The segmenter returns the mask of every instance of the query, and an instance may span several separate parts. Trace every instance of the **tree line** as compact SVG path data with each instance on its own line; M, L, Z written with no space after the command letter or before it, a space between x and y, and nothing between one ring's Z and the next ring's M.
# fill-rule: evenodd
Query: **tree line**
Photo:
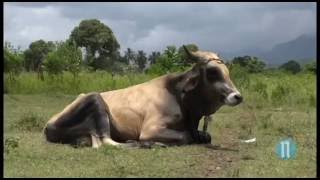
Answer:
M162 52L154 51L148 55L142 50L135 51L130 48L125 49L123 57L120 53L120 45L110 28L106 25L96 19L90 19L86 20L82 20L79 25L74 28L66 41L55 42L49 41L39 40L32 42L26 50L22 51L18 48L16 48L7 41L4 45L4 71L9 74L10 80L23 71L30 71L37 72L40 79L44 78L43 73L46 72L50 75L58 75L65 71L71 72L75 78L81 70L85 69L90 71L105 70L114 73L123 73L128 71L161 74L183 70L191 66L191 62L186 62L186 55L182 47L169 46ZM266 70L266 64L260 58L249 56L235 57L226 63L228 67L242 67L249 73L258 73ZM300 64L292 59L278 68L293 73L297 73L304 69L308 71L316 72L316 65L315 61L306 65L302 68ZM199 49L197 45L193 44L186 45L191 51L195 51Z

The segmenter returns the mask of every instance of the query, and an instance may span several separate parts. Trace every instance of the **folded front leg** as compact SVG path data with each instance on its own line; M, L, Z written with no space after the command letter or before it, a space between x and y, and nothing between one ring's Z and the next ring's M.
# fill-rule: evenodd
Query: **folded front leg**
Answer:
M211 141L211 135L207 132L196 130L192 130L191 134L193 142L191 143L200 144L207 144L209 143L210 145Z
M192 142L191 136L189 132L185 131L179 131L162 127L156 127L156 126L149 129L145 129L141 134L139 140L142 141L147 141L160 142L169 145L179 145L188 144Z

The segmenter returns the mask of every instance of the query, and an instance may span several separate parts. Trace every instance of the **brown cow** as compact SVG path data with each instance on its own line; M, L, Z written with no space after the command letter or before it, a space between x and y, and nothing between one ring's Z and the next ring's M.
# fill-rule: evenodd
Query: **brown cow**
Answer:
M81 94L76 100L69 105L61 112L51 118L44 129L46 139L51 142L64 143L72 144L78 139L84 137L91 138L91 143L92 147L97 148L102 144L107 144L125 146L132 146L137 143L129 143L126 141L145 142L157 142L169 145L173 144L178 145L194 143L210 143L211 139L210 134L198 130L199 121L203 116L207 116L213 114L223 105L228 105L233 106L238 104L242 101L242 97L230 79L228 69L216 53L201 51L191 52L185 47L184 47L189 59L196 62L192 69L186 72L165 75L144 83L122 89L98 93Z

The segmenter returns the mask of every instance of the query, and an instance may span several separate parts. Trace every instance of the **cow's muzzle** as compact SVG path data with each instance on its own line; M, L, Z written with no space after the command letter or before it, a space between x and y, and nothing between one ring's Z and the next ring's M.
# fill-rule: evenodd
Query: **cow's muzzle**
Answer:
M229 94L225 99L225 101L224 99L226 105L233 106L240 104L243 100L243 98L240 94L239 92L233 92Z

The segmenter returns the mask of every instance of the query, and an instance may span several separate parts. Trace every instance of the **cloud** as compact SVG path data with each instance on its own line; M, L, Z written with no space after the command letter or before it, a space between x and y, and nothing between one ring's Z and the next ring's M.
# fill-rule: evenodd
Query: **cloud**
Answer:
M4 20L5 18L4 27L4 37L5 41L11 41L14 45L18 45L23 48L27 48L31 42L41 39L54 41L64 40L69 37L69 33L79 22L75 20L71 20L63 17L59 15L59 11L54 7L49 6L40 8L30 7L26 8L24 7L4 6Z
M112 29L121 46L122 51L128 47L136 50L141 49L149 53L154 50L161 51L168 45L174 45L179 46L185 43L197 43L201 49L220 51L237 51L248 48L253 47L264 49L269 49L275 44L291 40L303 34L315 33L316 29L316 3L246 3L242 2L234 3L221 2L209 3L176 3L178 2L168 3L152 2L146 3L142 2L128 3L124 2L118 3L79 2L75 3L70 2L48 3L33 3L5 3L5 29L4 33L5 39L17 44L25 46L31 42L41 38L47 40L63 40L67 38L72 30L81 20L96 18L100 20Z
M128 47L134 47L134 49L142 49L148 52L150 52L156 49L160 50L158 51L162 51L167 47L165 46L173 45L182 45L186 38L185 35L173 30L168 28L164 26L159 25L154 28L144 37L137 40L132 40L128 42ZM181 43L177 44L177 42ZM148 46L145 45L149 44L148 45Z

